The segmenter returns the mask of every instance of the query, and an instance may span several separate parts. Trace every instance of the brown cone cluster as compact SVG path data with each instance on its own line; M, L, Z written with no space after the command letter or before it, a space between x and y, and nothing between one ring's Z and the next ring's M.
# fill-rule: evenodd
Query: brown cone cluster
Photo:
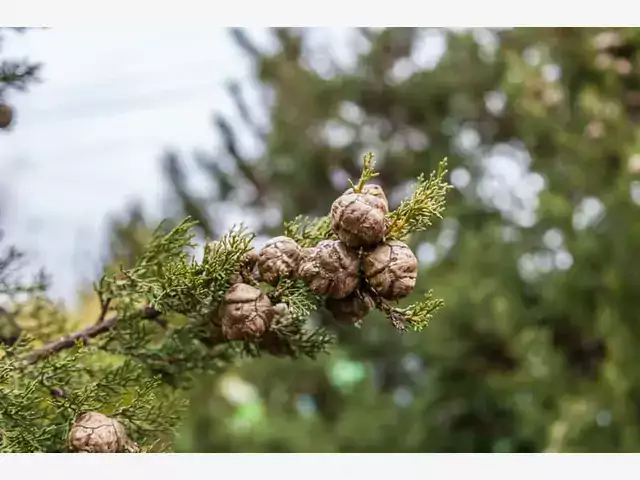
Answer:
M225 297L220 312L223 335L230 340L245 340L263 337L272 325L283 323L285 304L273 305L267 295L256 285L263 282L275 287L281 280L301 279L315 295L325 297L325 306L339 323L358 324L376 305L376 298L393 301L406 297L413 291L416 283L418 264L416 257L407 245L397 240L386 240L389 208L385 193L380 186L370 184L363 187L359 193L350 188L334 202L331 208L331 228L338 240L322 240L315 247L301 248L291 237L279 236L268 241L259 252L251 251L246 257L242 267L231 279L231 287Z
M415 289L418 267L417 259L407 245L397 240L385 240L388 226L387 216L389 209L386 196L380 185L364 185L360 192L349 189L333 203L331 211L331 221L332 229L345 249L358 253L358 276L341 291L341 296L334 296L326 300L326 306L337 321L345 323L358 323L376 306L372 294L386 300L395 301L407 296ZM369 288L360 288L366 283Z

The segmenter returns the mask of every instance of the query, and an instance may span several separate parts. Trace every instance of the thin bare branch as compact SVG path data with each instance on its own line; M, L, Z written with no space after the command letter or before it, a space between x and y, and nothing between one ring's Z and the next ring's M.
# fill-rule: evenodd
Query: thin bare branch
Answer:
M111 330L119 321L119 316L113 316L62 338L58 340L50 342L42 347L31 352L25 356L24 361L27 364L33 364L53 354L72 347L79 341L87 341ZM156 320L161 313L151 307L146 307L141 310L141 317L145 319Z

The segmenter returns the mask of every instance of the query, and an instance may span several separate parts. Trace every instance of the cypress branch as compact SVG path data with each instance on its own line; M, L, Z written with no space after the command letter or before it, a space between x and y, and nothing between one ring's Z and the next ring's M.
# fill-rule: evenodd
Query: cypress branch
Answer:
M25 356L24 361L28 364L32 364L50 355L75 346L80 341L85 343L89 340L109 331L117 324L119 317L115 316L108 318L104 318L107 311L103 311L96 323L81 330L68 335L56 341L51 342L42 347L31 352ZM145 319L157 319L161 313L150 307L146 307L140 310L140 318Z
M195 222L186 219L169 230L163 222L157 229L133 266L104 275L94 287L100 303L96 319L79 329L53 339L41 332L58 330L43 328L54 320L58 327L68 322L63 312L50 302L43 302L46 285L41 277L29 285L19 282L13 274L15 264L22 258L13 249L0 258L0 286L15 305L47 305L43 308L26 309L32 318L23 325L13 342L0 351L0 451L47 452L66 450L65 439L71 424L79 413L95 411L112 417L126 427L131 439L145 451L170 446L173 429L177 426L185 400L181 395L189 389L198 374L221 372L240 358L267 355L314 358L327 350L337 339L318 321L326 299L315 292L301 278L283 279L273 286L262 283L248 263L255 235L242 227L233 229L216 241L207 243L200 259L193 258ZM261 288L273 310L273 320L259 337L230 341L223 331L221 312L231 285L239 281L238 276L254 288ZM431 226L432 218L441 216L448 186L444 181L445 162L428 180L420 177L412 196L389 214L389 238L400 237ZM404 307L391 305L368 286L376 305L398 329L423 329L443 302L429 292L423 299ZM284 233L303 247L313 247L323 240L335 239L329 216L316 219L299 217L285 224ZM361 177L351 188L360 193L368 181L376 176L373 155L366 155ZM25 297L18 302L16 294Z

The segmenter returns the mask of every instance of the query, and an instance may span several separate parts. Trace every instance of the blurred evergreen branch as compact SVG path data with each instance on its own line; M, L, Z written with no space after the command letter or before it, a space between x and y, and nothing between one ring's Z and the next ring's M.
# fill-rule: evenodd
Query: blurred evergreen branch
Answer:
M2 59L0 62L0 99L3 99L5 92L11 89L18 91L26 91L31 84L40 81L39 77L42 66L38 63L31 62L25 59L15 60ZM28 29L22 28L0 28L0 48L6 33L9 31L20 33Z

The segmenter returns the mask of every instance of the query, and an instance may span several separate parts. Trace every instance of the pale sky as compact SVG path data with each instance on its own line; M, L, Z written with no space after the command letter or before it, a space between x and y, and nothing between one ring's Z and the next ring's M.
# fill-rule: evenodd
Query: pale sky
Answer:
M222 28L139 32L126 31L114 32L58 30L32 31L24 35L10 35L5 43L4 56L25 56L44 63L43 82L26 94L13 94L10 99L19 114L12 133L0 135L0 184L8 200L4 221L9 240L31 253L33 265L43 265L54 274L54 295L72 296L79 277L96 270L105 215L119 210L134 198L142 198L150 211L157 211L163 187L158 166L158 158L165 147L175 147L187 153L198 147L211 150L216 141L211 122L212 111L234 112L223 87L224 80L246 77L248 65Z

